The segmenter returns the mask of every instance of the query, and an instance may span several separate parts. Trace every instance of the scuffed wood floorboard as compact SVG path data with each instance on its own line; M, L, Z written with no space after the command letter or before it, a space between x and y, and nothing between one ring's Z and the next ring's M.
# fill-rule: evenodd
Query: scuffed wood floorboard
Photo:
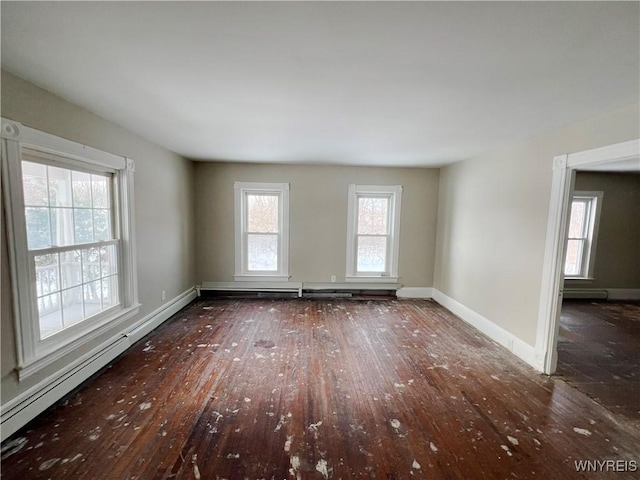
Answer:
M432 301L410 300L285 299L281 300L201 299L187 307L114 362L100 375L37 419L7 443L2 465L3 479L310 479L337 478L400 479L524 479L637 478L638 472L578 473L575 460L640 460L640 432L559 379L542 376Z

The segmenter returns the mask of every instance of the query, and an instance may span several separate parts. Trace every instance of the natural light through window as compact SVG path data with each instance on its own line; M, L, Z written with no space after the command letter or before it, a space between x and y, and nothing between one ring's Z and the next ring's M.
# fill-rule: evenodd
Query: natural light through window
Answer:
M6 221L13 291L19 380L26 378L72 351L77 350L103 333L138 314L137 282L133 209L135 166L133 160L105 152L3 119L2 175L9 200Z
M379 197L359 196L358 201L357 250L357 272L375 272L380 273L387 272L389 239L390 235L389 226L389 197Z
M118 277L117 266L118 242L113 238L112 193L112 175L87 173L38 163L22 161L22 170L28 247L35 266L35 282L40 334L40 339L44 338L118 304Z
M397 267L401 195L403 187L397 186L374 186L350 185L349 191L348 215L349 219L348 228L347 269L346 280L384 278L388 280L397 279Z
M278 270L279 233L279 197L275 195L247 194L246 200L247 206L246 220L247 224L246 234L247 238L247 270L251 272L274 272Z
M255 183L251 182L235 182L236 237L236 280L288 280L288 184Z
M595 249L597 237L597 229L602 199L602 192L575 192L571 204L568 229L564 274L568 278L591 278L593 274L593 265L595 257Z

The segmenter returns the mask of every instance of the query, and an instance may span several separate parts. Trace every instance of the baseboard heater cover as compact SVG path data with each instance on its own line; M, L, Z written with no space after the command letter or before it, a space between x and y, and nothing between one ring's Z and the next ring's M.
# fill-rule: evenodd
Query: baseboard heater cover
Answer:
M565 289L563 292L563 298L568 299L608 299L609 295L608 291L603 289Z
M640 300L640 288L595 288L591 289L587 288L565 288L563 291L563 298L568 299L602 299L610 301L635 301Z
M347 298L361 296L396 296L396 290L402 286L394 283L324 283L302 282L203 282L202 286L196 287L200 296L204 292L227 294L240 297L244 295L261 296L277 296L277 294L297 293L297 297L324 298Z
M190 303L196 298L196 290L192 287L120 332L114 333L112 337L35 385L3 404L0 409L0 439L4 441L49 407L79 386L127 350L136 342Z

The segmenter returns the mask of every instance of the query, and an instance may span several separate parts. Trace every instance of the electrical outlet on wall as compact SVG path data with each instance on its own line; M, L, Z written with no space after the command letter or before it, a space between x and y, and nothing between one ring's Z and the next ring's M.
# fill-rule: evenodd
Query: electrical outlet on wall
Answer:
M161 292L161 300L164 301L166 300L166 292L167 291L163 290Z
M336 275L331 275L331 283L335 283L336 281Z

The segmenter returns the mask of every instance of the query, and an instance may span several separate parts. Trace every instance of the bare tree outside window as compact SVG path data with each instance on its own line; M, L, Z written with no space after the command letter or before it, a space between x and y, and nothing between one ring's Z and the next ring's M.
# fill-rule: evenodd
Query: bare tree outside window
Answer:
M357 245L357 271L362 272L382 272L386 271L387 263L387 259L389 228L389 198L385 197L368 197L358 196Z
M279 195L259 194L247 194L246 198L247 212L247 226L246 230L247 236L247 267L249 271L278 271L279 231Z
M288 256L289 190L289 183L279 183L239 182L234 182L235 226L235 271L234 280L239 281L288 281Z

